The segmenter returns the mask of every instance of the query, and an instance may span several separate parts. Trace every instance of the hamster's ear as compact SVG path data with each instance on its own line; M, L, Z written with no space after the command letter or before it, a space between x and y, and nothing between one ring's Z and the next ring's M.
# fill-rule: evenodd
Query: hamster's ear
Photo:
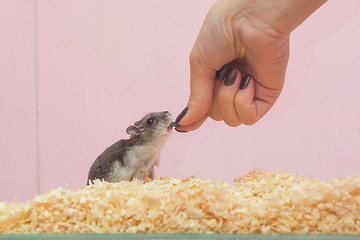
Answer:
M126 129L126 133L130 135L139 135L140 133L140 127L132 125L130 126Z

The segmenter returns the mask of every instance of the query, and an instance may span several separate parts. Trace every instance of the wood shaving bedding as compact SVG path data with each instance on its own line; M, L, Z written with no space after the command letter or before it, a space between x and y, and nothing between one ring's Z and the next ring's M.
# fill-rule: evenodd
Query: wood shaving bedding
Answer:
M14 201L10 203L4 202L0 203L0 233L191 233L291 233L360 234L360 175L346 179L335 178L328 182L315 179L309 179L279 171L275 173L264 173L254 170L244 177L236 179L234 184L198 179L191 177L183 180L169 177L143 182L138 181L114 183L108 183L97 180L93 185L87 186L75 191L61 187L55 190L51 190L24 203Z

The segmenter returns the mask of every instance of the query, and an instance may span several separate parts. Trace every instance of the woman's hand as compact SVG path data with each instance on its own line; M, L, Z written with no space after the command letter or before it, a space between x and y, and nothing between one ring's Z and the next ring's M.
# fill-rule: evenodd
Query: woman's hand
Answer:
M181 126L175 128L180 131L196 130L209 117L218 121L223 120L228 126L236 126L243 124L250 125L255 123L267 113L279 96L283 87L289 55L289 40L290 32L309 16L315 10L323 4L326 0L296 0L292 1L284 0L219 0L210 10L201 29L190 55L190 96L187 106L175 121Z

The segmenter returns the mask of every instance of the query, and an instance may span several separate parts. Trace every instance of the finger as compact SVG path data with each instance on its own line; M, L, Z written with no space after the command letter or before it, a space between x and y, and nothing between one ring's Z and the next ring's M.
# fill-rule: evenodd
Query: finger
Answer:
M242 79L241 83L240 84L239 89L236 94L234 100L235 109L239 118L240 121L246 125L251 125L255 123L259 118L259 110L257 104L256 104L258 100L255 97L255 82L249 75L245 75Z
M198 121L204 117L208 112L212 102L215 80L215 71L207 67L202 61L201 57L197 55L191 55L190 60L190 95L189 100L187 104L188 109L186 114L180 118L177 118L177 123L182 126L187 126Z
M175 128L176 131L181 132L185 132L192 131L197 129L205 122L208 117L207 115L205 116L199 120L187 126L180 126Z
M239 126L241 123L235 108L234 100L239 88L242 74L235 68L231 68L231 69L223 81L219 89L218 96L218 104L219 108L222 118L227 125L234 127Z
M221 84L222 86L222 81L220 80L216 80L215 83L213 95L212 103L210 108L208 112L208 116L214 120L216 121L220 121L223 120L221 113L219 109L218 99L218 95Z
M183 126L189 125L203 118L208 112L213 103L213 96L215 84L215 72L236 57L235 51L227 46L233 46L229 40L233 35L228 36L226 31L225 31L220 27L213 27L219 25L219 15L210 10L198 35L190 55L190 96L187 104L188 108L188 113L177 123Z

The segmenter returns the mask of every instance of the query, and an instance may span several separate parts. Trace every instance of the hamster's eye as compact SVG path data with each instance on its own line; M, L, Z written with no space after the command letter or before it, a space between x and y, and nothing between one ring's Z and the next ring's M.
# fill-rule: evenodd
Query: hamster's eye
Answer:
M152 125L154 121L154 118L149 118L147 121L148 126L149 125Z

